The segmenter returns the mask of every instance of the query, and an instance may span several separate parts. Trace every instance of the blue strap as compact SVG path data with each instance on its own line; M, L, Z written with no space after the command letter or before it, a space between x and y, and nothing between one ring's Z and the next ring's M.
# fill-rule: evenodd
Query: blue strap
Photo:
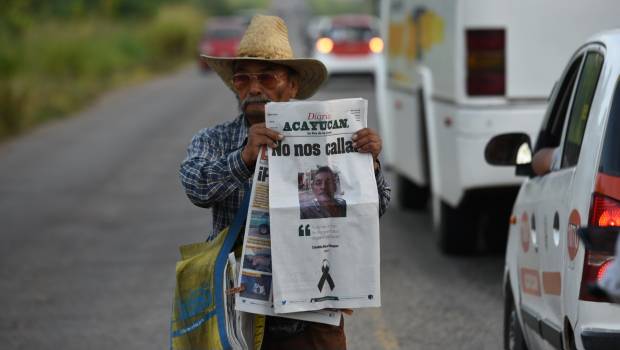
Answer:
M251 192L250 186L247 182L244 186L244 195L241 206L236 214L232 224L229 228L227 235L216 259L215 270L215 293L216 315L218 323L218 328L220 337L220 341L224 349L230 349L231 345L228 341L226 327L225 312L223 299L224 295L223 285L224 271L228 256L232 250L246 218L248 210Z

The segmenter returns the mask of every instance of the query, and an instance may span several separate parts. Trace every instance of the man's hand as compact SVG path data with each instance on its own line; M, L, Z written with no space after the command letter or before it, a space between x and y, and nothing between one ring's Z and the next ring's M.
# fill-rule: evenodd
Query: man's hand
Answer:
M248 168L254 167L257 159L260 152L261 146L265 145L268 147L274 148L277 146L276 142L283 139L284 136L273 130L267 128L264 123L259 123L251 126L248 132L248 140L241 153L242 159Z
M361 153L371 153L373 157L375 171L378 167L378 157L382 149L382 141L379 135L372 129L368 128L364 128L355 133L352 137L353 142L354 140L353 146Z

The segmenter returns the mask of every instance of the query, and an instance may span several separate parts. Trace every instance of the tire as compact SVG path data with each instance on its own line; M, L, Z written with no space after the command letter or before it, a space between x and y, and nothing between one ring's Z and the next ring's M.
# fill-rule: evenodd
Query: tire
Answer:
M485 224L483 228L486 250L490 253L504 253L506 249L509 227L509 221L512 211L513 204L518 193L519 187L508 187L504 188L498 188L487 192L477 201L486 205L482 207Z
M528 349L525 341L512 296L511 292L507 291L505 299L504 322L504 350L526 350Z
M454 255L468 255L473 253L477 250L478 241L476 227L476 215L467 210L465 205L464 208L454 208L442 201L440 206L438 234L439 232L438 242L440 250L445 254Z
M573 329L570 322L567 318L565 318L563 335L563 339L564 349L569 350L577 350L577 347L575 343L575 338Z
M490 253L495 254L500 254L505 253L507 243L509 226L510 209L505 210L505 207L498 206L498 209L488 209L486 215L490 218L490 222L484 233L486 250Z
M398 175L398 186L399 190L398 195L398 202L401 208L419 211L426 209L429 196L429 191L428 187L419 186L414 183L402 175Z

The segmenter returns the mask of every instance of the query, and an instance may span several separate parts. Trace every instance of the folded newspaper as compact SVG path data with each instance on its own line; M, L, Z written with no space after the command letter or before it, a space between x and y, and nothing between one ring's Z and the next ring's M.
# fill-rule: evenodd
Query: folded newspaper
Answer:
M357 152L351 135L367 125L367 101L359 98L335 100L268 103L266 107L266 126L285 135L276 148L268 150L269 172L269 201L268 205L270 237L270 273L268 281L272 287L274 309L277 314L336 308L380 307L380 281L378 195L371 154ZM250 231L250 237L260 235L260 224L249 221L258 231ZM259 256L262 248L257 243L254 256ZM260 179L261 168L256 171Z
M269 169L265 149L263 149L256 165L246 222L244 240L241 261L241 272L238 276L237 286L243 286L243 290L235 296L235 310L272 316L276 315L273 307L272 284L271 242L269 210ZM320 310L316 311L293 313L278 316L334 325L339 325L342 312L333 310Z
M227 335L228 341L233 349L249 349L248 343L252 345L253 335L252 318L244 318L241 312L236 311L234 307L235 301L233 294L227 293L224 297L224 305L226 310L225 315ZM225 268L224 281L224 286L223 290L228 291L233 288L238 276L239 270L237 262L233 251L228 256L227 264Z

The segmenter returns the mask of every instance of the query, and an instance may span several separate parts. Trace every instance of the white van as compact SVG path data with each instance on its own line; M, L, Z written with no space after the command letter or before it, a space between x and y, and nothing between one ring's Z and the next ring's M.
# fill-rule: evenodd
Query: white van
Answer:
M531 0L384 0L381 4L382 31L386 42L385 63L377 78L377 92L380 123L387 165L399 174L401 204L416 208L425 208L430 195L434 222L439 235L440 248L447 253L472 252L483 245L491 248L504 247L509 214L521 180L514 175L514 169L490 167L482 156L485 145L493 135L513 131L524 131L534 140L554 82L570 54L586 39L596 32L617 26L620 4L615 0L600 0L594 3L580 0L547 1Z

